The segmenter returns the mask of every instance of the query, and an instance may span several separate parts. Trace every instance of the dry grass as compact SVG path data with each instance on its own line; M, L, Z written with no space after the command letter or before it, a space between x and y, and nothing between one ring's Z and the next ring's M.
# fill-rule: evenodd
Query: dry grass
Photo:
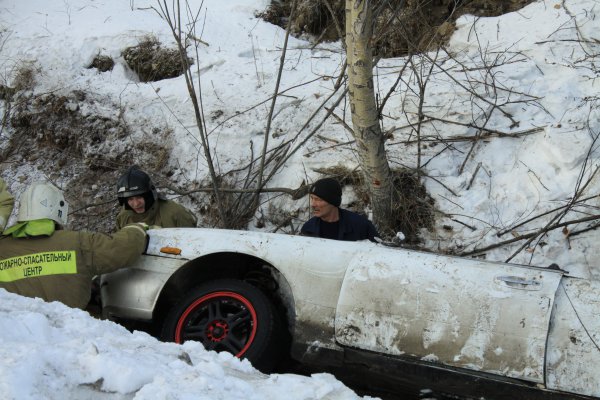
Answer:
M34 65L28 63L21 66L17 71L13 80L12 86L16 92L32 89L35 85L35 79L36 71Z
M98 69L99 72L104 72L111 71L113 68L115 64L114 60L111 57L102 55L98 55L93 59L92 63L87 67L90 68L94 68Z
M65 190L65 194L71 205L70 228L110 232L114 227L114 219L118 210L115 192L115 183L122 170L135 163L150 171L161 171L167 168L171 150L169 138L171 130L156 128L142 140L132 139L133 132L130 126L120 117L107 117L95 114L82 114L81 109L99 100L92 95L81 92L72 92L62 96L51 94L34 96L20 92L15 97L10 119L12 131L4 158L8 166L16 160L15 165L28 164L41 171L47 178ZM120 110L115 106L114 115L121 115Z
M203 224L210 227L232 229L246 229L248 224L254 217L256 210L256 206L253 202L253 194L246 192L237 192L234 190L229 191L228 189L239 189L243 185L232 181L228 178L220 177L218 183L220 188L226 190L220 192L220 204L218 204L213 192L204 197L204 203L199 209L199 213L203 220ZM209 187L212 186L208 180L199 186Z
M184 71L192 65L194 60L187 58L187 62L182 62L178 48L170 49L163 48L159 41L155 38L151 37L145 37L137 46L129 47L123 52L123 56L129 68L137 74L141 82L159 81L165 79L173 78L182 75Z

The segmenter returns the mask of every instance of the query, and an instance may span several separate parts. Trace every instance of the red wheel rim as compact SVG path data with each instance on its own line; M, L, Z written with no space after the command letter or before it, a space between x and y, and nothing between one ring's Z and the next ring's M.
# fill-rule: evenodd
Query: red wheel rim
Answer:
M258 326L257 315L253 306L245 297L237 293L228 291L218 291L201 297L188 306L177 321L174 338L175 343L182 343L188 340L196 340L201 341L207 350L227 351L238 357L243 357L253 343Z

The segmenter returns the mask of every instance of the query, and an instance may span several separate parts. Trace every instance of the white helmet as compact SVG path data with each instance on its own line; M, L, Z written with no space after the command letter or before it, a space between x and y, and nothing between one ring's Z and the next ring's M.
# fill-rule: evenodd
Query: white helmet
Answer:
M62 191L50 184L42 182L36 182L27 187L21 196L18 218L19 222L41 219L50 219L62 226L65 226L67 222L68 204L65 200Z

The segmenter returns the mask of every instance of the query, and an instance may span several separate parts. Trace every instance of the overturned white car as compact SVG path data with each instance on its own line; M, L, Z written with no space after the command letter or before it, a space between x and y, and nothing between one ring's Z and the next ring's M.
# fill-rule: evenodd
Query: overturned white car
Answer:
M347 363L360 364L399 382L407 369L424 378L423 368L472 378L471 394L479 396L483 381L519 386L543 393L568 394L569 398L600 397L600 283L572 276L565 271L438 255L364 242L345 242L306 237L243 231L187 228L151 230L148 251L137 264L103 277L101 287L104 314L110 318L153 321L160 325L161 339L171 341L199 340L207 349L226 351L248 359L260 370L270 371L285 353L302 362L338 366Z

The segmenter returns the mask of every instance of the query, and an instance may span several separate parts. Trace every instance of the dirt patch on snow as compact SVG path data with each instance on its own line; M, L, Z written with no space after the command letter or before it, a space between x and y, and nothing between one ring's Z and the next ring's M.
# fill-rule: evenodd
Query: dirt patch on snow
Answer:
M389 58L432 49L446 42L454 30L454 23L459 16L466 14L481 16L496 16L518 10L536 0L435 0L431 1L415 0L376 0L372 2L375 22L374 32L375 52L382 57ZM315 43L326 41L338 41L344 34L345 0L300 0L291 22L291 33L296 36L306 37ZM259 14L261 18L286 29L294 0L282 0L272 2L265 11Z
M7 174L15 176L25 184L40 177L19 174L19 166L28 165L39 171L42 178L49 180L65 191L65 195L70 204L70 224L72 228L108 231L114 230L114 217L118 211L115 193L116 180L120 173L135 162L151 170L165 170L171 150L168 129L155 129L151 140L146 137L142 142L135 137L139 133L132 129L122 117L123 110L109 100L96 97L92 94L76 91L64 95L46 94L37 96L22 94L14 98L8 120L12 129L0 149L0 159Z
M179 49L175 48L164 48L158 40L152 37L145 37L138 45L130 47L124 50L123 57L130 69L134 71L138 76L141 82L159 81L165 79L173 78L181 75L194 63L191 58L182 58Z

